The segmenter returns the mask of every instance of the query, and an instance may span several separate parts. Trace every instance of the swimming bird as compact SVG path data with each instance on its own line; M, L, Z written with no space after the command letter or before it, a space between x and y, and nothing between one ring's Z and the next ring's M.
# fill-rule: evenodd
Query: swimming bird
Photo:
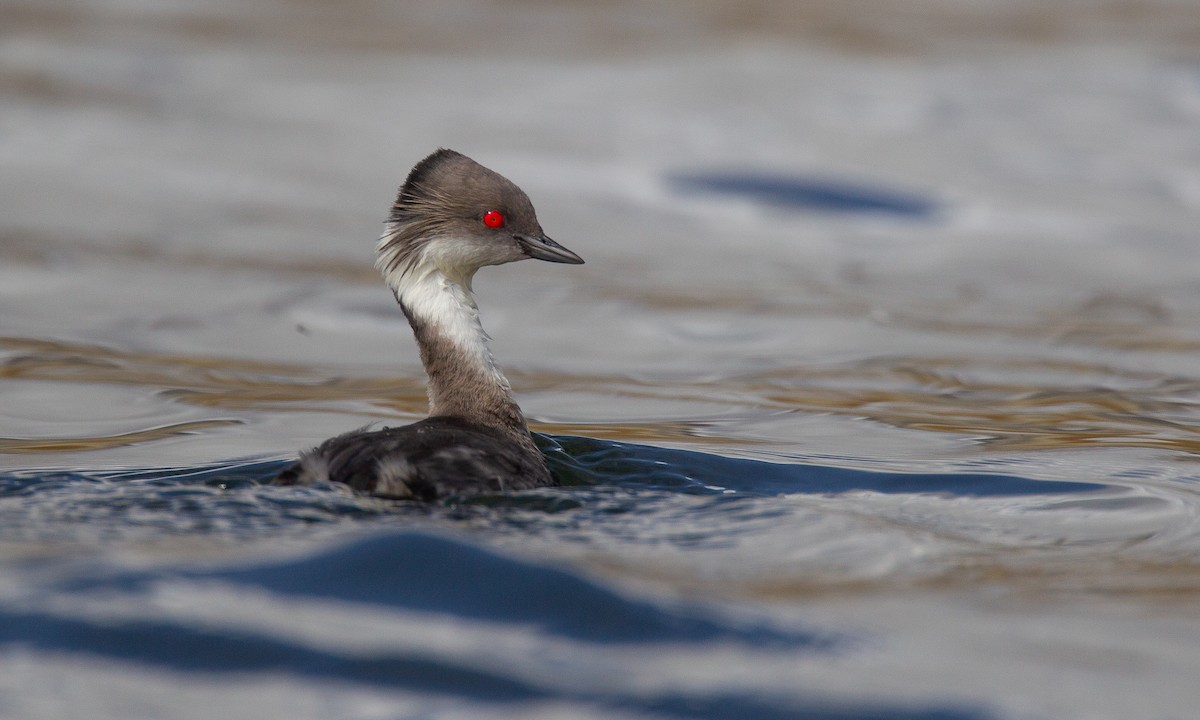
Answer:
M399 191L378 244L376 264L412 327L428 379L429 418L403 427L353 431L325 441L280 473L275 482L288 485L325 481L342 482L357 490L385 497L430 500L445 497L520 490L555 484L554 479L529 432L524 416L491 353L472 290L472 279L479 268L532 258L558 263L581 264L584 260L543 233L531 201L519 187L501 175L452 150L440 149L416 164Z

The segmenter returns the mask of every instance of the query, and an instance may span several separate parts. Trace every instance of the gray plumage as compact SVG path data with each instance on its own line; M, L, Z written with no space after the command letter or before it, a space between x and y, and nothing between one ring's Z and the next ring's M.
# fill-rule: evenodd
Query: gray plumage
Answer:
M442 497L524 490L553 484L553 479L540 456L496 433L491 429L453 416L429 417L410 425L371 432L355 431L329 439L280 474L276 482L283 484L302 484L318 481L338 481L356 490L386 497L429 501Z
M454 151L442 149L416 164L399 192L378 247L378 266L412 327L429 380L430 417L412 425L369 432L355 431L325 441L278 475L277 484L302 484L320 481L342 482L357 490L389 497L431 500L439 497L520 490L553 484L554 479L534 443L507 381L493 362L471 290L472 277L480 267L533 258L578 265L583 260L544 235L528 196L509 180Z

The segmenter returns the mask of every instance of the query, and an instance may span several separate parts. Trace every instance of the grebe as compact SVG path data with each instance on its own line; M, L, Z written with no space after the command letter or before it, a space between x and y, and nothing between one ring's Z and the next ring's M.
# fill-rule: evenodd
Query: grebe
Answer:
M280 473L275 482L290 485L332 480L378 496L432 500L440 497L520 490L555 484L554 480L529 431L507 381L493 360L472 291L472 278L479 268L530 258L581 265L582 258L545 236L528 196L511 181L453 150L441 149L422 160L411 170L392 207L384 234L378 243L376 264L413 329L428 380L429 417L411 425L373 431L357 430L325 441Z

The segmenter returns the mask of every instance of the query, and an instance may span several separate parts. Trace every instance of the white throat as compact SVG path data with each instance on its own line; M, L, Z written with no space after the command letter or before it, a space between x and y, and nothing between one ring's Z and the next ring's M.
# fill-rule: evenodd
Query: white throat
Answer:
M386 280L400 302L412 316L436 332L438 336L451 344L456 351L456 358L438 358L448 362L466 362L475 370L483 373L506 393L511 393L510 384L497 367L488 344L490 338L483 328L471 287L472 272L455 276L449 275L424 257L406 271L397 269L386 275Z

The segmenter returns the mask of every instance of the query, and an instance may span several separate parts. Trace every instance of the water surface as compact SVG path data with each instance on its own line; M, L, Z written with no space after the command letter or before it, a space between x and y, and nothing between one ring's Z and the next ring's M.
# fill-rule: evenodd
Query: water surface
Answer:
M87 9L39 1L0 10L0 234L0 717L463 718L1191 718L1200 663L1200 433L1200 242L1200 65L1191 6L1143 2L1133 14L1055 4L908 5L908 22L853 10L762 3L757 15L665 3L660 16L581 3L460 6L504 43L477 43L456 11L396 6L91 3ZM410 422L425 413L424 381L407 325L372 267L372 247L395 191L411 164L437 146L455 147L512 178L531 194L547 232L588 260L581 268L529 262L481 271L475 286L493 343L563 487L428 507L357 496L335 486L278 489L264 482L302 448L356 426Z

